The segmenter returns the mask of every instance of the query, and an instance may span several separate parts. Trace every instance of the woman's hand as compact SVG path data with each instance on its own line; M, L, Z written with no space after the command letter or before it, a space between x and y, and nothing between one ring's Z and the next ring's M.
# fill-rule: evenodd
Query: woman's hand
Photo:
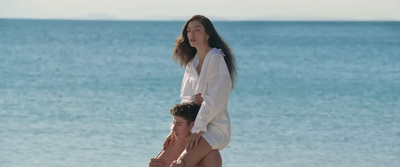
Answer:
M199 105L201 105L204 100L201 96L201 94L196 94L198 95L194 95L194 97L193 102L194 102Z
M173 131L171 131L169 135L165 138L165 140L163 144L163 149L161 150L165 150L167 146L172 145L175 139Z
M198 134L194 133L191 134L186 140L186 145L187 151L189 151L193 148L197 147L199 141L202 136L202 134L205 132L201 131Z

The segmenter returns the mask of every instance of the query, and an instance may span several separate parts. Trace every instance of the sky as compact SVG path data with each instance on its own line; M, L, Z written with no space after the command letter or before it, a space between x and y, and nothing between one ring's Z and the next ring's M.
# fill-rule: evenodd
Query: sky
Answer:
M48 19L68 19L91 20L186 20L196 14L201 14L206 16L213 20L270 20L274 21L279 20L306 20L304 21L313 20L323 21L338 20L363 21L400 21L400 0L212 0L112 0L0 0L0 18Z

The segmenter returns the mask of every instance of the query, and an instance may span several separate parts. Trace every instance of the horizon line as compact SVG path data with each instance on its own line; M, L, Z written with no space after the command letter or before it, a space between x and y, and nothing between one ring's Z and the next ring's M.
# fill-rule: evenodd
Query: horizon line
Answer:
M400 20L393 19L389 19L385 20L381 19L377 20L378 19L372 19L368 20L364 19L335 19L331 18L333 19L214 19L211 21L216 22L400 22ZM184 21L182 22L188 21L185 19L172 19L174 18L168 19L118 19L96 18L44 18L14 17L16 18L10 17L0 17L0 20L44 20L65 21L152 21L167 22Z

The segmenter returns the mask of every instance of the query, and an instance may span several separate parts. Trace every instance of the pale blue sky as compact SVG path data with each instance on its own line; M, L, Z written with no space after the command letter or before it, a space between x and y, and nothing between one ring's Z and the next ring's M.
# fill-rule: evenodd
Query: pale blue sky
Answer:
M185 20L195 14L202 14L207 16L213 20L359 20L363 21L380 20L389 20L400 21L400 0L212 0L112 0L0 0L0 18L23 18L46 19L98 19L121 20Z

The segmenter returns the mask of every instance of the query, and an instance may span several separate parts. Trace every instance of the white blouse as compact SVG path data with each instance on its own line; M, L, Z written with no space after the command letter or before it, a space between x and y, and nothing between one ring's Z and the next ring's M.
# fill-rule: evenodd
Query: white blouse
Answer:
M182 99L181 103L194 101L194 95L201 93L201 95L204 100L201 105L199 112L196 118L195 123L191 131L193 133L198 133L201 131L207 132L211 129L215 129L221 135L223 135L230 139L231 131L229 115L227 109L227 104L230 93L231 92L232 84L228 68L225 62L223 53L221 49L213 48L207 53L202 66L200 75L198 75L196 68L199 63L199 56L197 53L193 60L187 64L182 82L180 98Z

